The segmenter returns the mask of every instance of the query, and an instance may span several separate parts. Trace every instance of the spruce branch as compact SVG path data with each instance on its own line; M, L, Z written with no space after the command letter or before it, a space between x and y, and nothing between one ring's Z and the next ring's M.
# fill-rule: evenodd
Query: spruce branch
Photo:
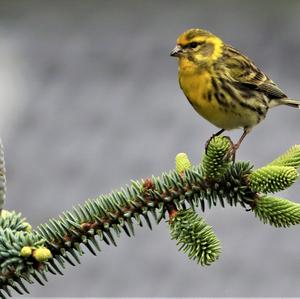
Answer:
M296 169L300 163L299 146L294 147L270 164L257 170L248 162L233 162L228 153L231 143L227 137L214 137L209 143L200 165L191 165L187 155L183 153L177 154L175 169L158 177L153 176L143 180L136 181L132 180L130 184L121 189L88 201L39 226L34 230L19 213L3 211L0 218L0 288L10 296L10 287L20 293L28 292L23 281L31 283L35 280L41 284L47 281L46 273L62 274L66 262L75 265L80 262L80 257L86 248L95 256L104 243L116 246L118 237L123 233L130 237L134 235L135 227L147 225L151 230L153 223L159 224L163 218L169 220L171 237L190 258L203 266L208 265L217 260L220 254L220 242L204 219L197 214L197 206L202 211L217 205L240 206L247 210L252 210L259 219L274 226L287 226L300 223L299 204L269 196L264 193L282 190L294 183L298 176ZM0 292L0 296L4 297L4 293Z

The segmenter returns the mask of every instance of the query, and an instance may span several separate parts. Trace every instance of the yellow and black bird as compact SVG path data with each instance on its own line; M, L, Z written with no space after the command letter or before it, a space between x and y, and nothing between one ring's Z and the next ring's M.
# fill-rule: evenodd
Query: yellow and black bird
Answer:
M178 37L176 46L169 55L178 57L178 68L179 84L185 95L191 104L198 113L221 130L212 136L220 135L223 131L239 128L243 128L244 132L236 144L233 145L232 151L233 155L245 137L251 130L255 126L265 118L269 108L271 108L281 105L286 105L300 109L300 101L289 99L283 91L270 79L246 56L233 47L225 43L217 36L203 29L189 29Z

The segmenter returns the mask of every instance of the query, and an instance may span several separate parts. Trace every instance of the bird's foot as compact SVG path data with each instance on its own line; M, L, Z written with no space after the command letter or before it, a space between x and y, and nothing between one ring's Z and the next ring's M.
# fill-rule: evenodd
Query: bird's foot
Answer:
M205 148L205 154L207 154L208 147L210 143L215 136L213 135L206 141Z
M240 145L239 143L235 144L234 144L230 138L228 138L231 144L231 145L227 153L224 158L226 160L232 160L233 164L235 161L236 155L236 151L237 151Z
M217 136L218 136L224 132L225 130L223 129L219 131L211 136L209 140L208 139L205 145L205 153L207 153L207 151L209 144L212 140L214 138ZM228 138L230 139L229 136Z
M235 162L236 151L237 151L240 145L240 143L239 142L235 144L231 139L229 136L224 136L222 137L228 139L229 143L230 143L230 147L229 147L228 151L224 157L224 160L227 161L231 160L231 161ZM205 154L207 154L208 147L210 143L213 139L215 137L221 134L216 133L215 135L214 133L206 143L205 148Z

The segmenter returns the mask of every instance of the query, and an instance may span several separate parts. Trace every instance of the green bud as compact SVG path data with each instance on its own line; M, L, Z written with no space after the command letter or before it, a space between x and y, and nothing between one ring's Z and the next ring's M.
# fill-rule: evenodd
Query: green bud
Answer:
M270 192L272 193L280 191L285 189L291 186L295 182L299 175L296 169L292 167L282 166L273 166L269 165L256 170L250 174L249 178L250 182L250 186L254 192L262 192L266 193Z
M187 254L190 259L195 260L203 266L205 265L209 265L218 259L220 254L221 250L220 242L209 225L191 209L187 210L182 210L178 211L174 217L170 220L170 227L171 239L175 239L180 247L179 246L179 250L183 250Z
M204 155L202 162L202 168L204 176L211 178L217 178L222 176L227 170L230 163L227 157L231 144L228 138L220 136L216 136L209 142L206 153Z
M254 210L255 216L259 218L264 223L268 223L271 225L278 227L286 227L300 223L300 204L281 198L266 196L262 196L257 199L255 205Z
M288 166L292 167L297 168L300 166L300 145L295 145L292 147L283 154L276 159L272 161L269 165L284 166Z

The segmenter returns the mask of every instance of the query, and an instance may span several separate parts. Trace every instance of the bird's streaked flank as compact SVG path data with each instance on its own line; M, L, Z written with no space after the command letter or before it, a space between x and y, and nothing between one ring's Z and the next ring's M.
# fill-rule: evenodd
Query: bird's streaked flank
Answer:
M289 99L287 95L246 56L241 53L236 49L224 43L220 38L205 30L199 29L189 29L178 37L176 46L169 55L178 57L178 68L179 82L180 86L190 103L199 114L220 129L214 136L218 135L227 130L243 128L244 131L238 142L232 146L232 154L236 151L245 137L251 130L255 126L265 118L269 108L284 105L300 108L300 101Z

